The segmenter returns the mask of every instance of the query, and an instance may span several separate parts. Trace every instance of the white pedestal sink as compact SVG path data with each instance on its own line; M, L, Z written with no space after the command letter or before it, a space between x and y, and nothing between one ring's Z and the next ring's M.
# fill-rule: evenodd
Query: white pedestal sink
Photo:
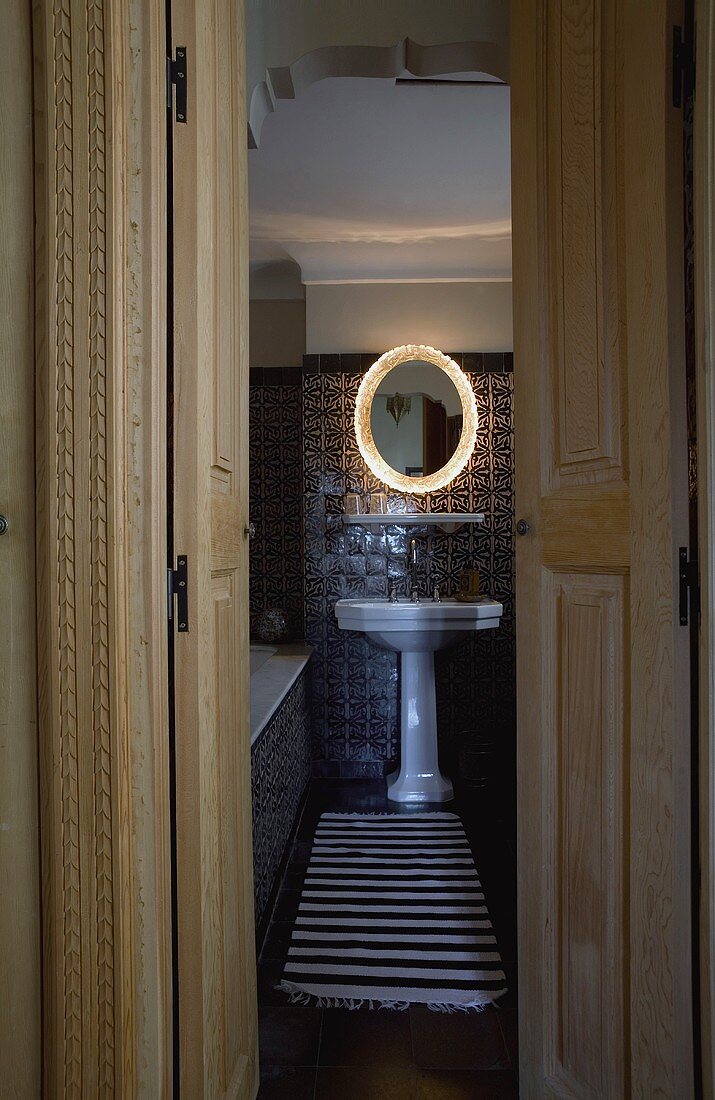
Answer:
M477 603L463 603L450 598L437 603L429 601L414 603L406 598L393 603L385 599L338 600L335 607L339 628L363 632L381 647L401 653L401 757L399 771L388 778L388 798L401 802L441 802L453 798L452 783L440 773L438 762L434 665L434 651L452 645L464 632L497 628L503 609L500 603L486 598Z

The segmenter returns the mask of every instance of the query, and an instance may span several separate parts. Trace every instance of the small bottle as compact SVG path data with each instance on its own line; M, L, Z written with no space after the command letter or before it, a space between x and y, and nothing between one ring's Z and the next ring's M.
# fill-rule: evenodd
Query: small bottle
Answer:
M466 569L461 572L459 580L459 586L456 595L457 601L468 603L480 601L480 577L479 570L475 569Z

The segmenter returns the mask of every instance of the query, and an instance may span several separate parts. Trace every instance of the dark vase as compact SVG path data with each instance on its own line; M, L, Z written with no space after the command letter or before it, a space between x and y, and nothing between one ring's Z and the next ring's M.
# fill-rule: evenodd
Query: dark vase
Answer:
M259 615L256 626L256 633L259 640L263 642L274 643L287 640L289 629L286 612L281 608L264 609Z

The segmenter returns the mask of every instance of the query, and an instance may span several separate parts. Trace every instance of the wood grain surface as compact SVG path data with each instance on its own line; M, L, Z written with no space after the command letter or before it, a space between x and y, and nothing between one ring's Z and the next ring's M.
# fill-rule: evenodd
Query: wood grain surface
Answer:
M187 125L175 125L175 437L182 445L176 448L175 548L188 555L190 578L190 632L176 635L176 706L180 1071L182 1094L195 1098L247 1100L256 1094L258 1069L255 949L253 914L248 669L248 464L248 283L247 169L243 5L223 0L177 0L172 11L174 42L188 48L190 79Z
M700 921L701 987L701 1031L704 1096L712 1096L715 1088L715 1023L713 1017L715 1002L715 345L714 341L715 325L715 4L710 0L696 0L696 21L698 26L694 142L696 325L699 545L701 618L700 645L700 786L701 898Z
M41 1080L41 1010L38 764L35 629L35 483L34 423L32 53L30 4L23 4L5 22L6 59L0 69L0 234L4 258L0 270L0 511L11 525L0 541L0 839L0 1003L8 1007L0 1031L0 1082L11 1083L12 1097L38 1097Z
M523 1097L681 1097L692 1091L689 949L689 836L687 671L674 602L674 563L686 509L679 456L685 398L672 381L682 369L682 274L681 197L675 188L680 135L668 102L666 66L674 10L666 3L566 2L533 4L519 0L512 6L512 148L517 516L531 523L531 533L517 541L520 1086Z
M115 4L67 0L60 4L36 3L34 10L35 118L37 473L37 570L43 941L43 1083L47 1096L98 1097L170 1094L170 936L168 840L165 481L165 125L164 13L161 4L120 0Z

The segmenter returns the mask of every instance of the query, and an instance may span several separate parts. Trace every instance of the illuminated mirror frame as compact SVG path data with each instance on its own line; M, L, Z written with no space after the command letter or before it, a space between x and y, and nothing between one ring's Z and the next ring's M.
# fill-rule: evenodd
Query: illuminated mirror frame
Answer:
M444 487L452 481L468 463L475 446L477 429L477 409L473 390L468 378L452 359L430 346L409 344L392 349L383 354L365 374L357 395L355 411L355 431L361 455L374 475L391 488L408 493L424 494ZM414 360L429 362L444 371L456 387L462 405L463 421L462 431L457 448L447 463L434 473L419 477L411 477L392 468L382 457L375 443L371 428L371 414L373 399L384 377L397 366Z

